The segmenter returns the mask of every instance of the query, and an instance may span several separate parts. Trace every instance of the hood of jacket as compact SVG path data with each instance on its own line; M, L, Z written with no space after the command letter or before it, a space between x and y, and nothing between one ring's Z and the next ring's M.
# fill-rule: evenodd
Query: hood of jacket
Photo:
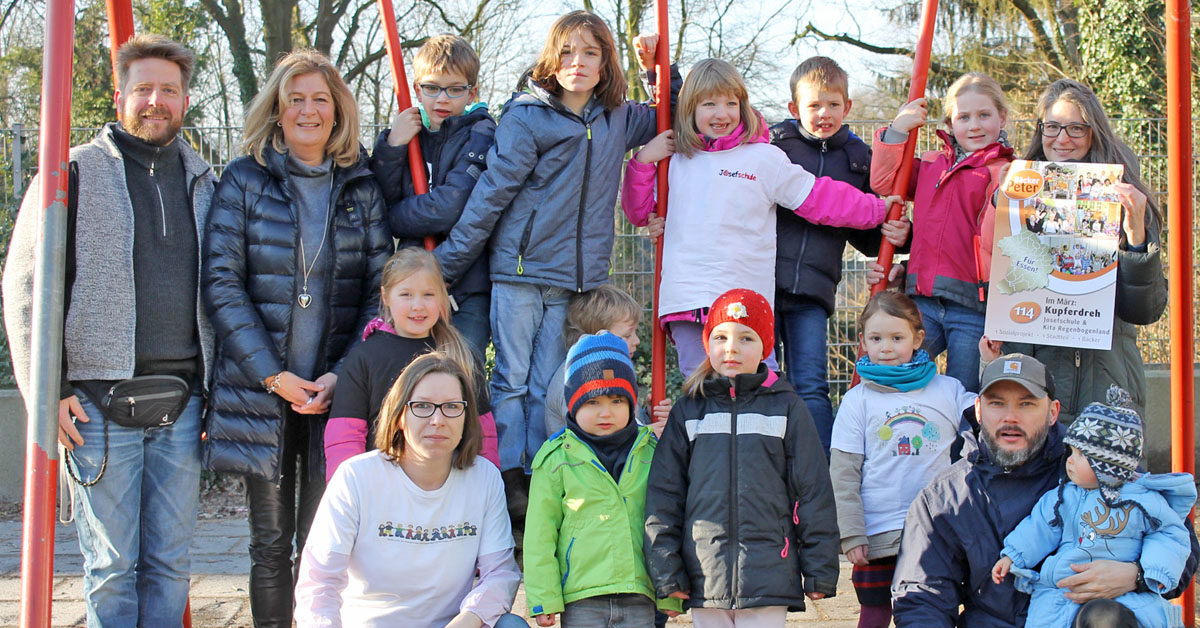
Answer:
M1197 493L1194 477L1187 473L1169 473L1165 474L1145 474L1133 482L1133 486L1144 490L1157 492L1161 494L1173 511L1182 519L1188 516L1196 502Z

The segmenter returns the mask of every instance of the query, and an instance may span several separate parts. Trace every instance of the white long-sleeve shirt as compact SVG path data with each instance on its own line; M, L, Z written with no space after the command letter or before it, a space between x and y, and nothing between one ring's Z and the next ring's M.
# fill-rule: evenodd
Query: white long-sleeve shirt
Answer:
M522 576L513 557L513 543L501 478L495 466L480 458L468 470L453 469L441 488L428 492L416 486L400 468L379 451L372 451L349 459L340 466L330 482L316 514L304 551L295 596L298 627L401 626L417 628L441 628L461 612L473 612L489 627L510 609Z

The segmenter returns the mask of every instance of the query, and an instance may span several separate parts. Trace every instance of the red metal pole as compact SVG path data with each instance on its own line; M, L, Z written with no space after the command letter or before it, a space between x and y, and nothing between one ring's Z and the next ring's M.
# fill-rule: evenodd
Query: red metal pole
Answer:
M671 128L669 35L668 30L668 0L656 0L656 14L658 41L655 53L657 131L661 133ZM665 396L666 338L659 319L659 303L664 237L660 235L655 241L655 264L653 284L652 357L651 407L656 406ZM657 200L656 215L665 219L667 211L669 157L657 163Z
M117 66L117 54L119 47L133 36L135 31L131 0L107 0L107 10L110 39L110 49L113 72L113 85L119 87L116 70Z
M21 589L20 624L21 628L48 627L51 622L55 499L58 461L57 435L58 385L62 342L63 288L65 266L66 206L68 175L69 124L74 32L74 0L48 0L44 33L43 81L41 97L39 172L40 216L33 291L30 388L24 393L29 424L27 439L21 567Z
M912 77L908 100L910 102L924 96L926 86L938 4L938 0L924 0L922 4L922 13L919 38L914 53ZM895 246L885 239L882 239L877 262L883 267L884 279L872 287L871 293L875 294L886 289L888 274L892 265ZM913 159L904 159L894 181L892 194L906 198L913 165ZM886 220L895 220L900 218L904 209L904 203L894 203L889 209ZM905 146L905 155L912 155L915 151L918 134L915 130L909 134Z
M1191 85L1190 5L1187 0L1170 0L1166 6L1168 155L1168 216L1169 286L1172 434L1172 471L1195 473L1194 336L1193 211ZM1176 602L1182 606L1185 626L1193 627L1195 623L1194 582Z
M386 38L385 43L391 66L395 91L400 112L412 107L407 77L405 71L392 0L378 0L379 12ZM427 176L425 170L424 161L418 140L415 136L408 144L409 162L415 194L424 194L428 192ZM437 244L432 236L426 236L424 243L426 250L433 250Z
M938 0L923 0L918 42L914 51L912 78L908 98L909 102L924 96L926 86L938 4ZM883 279L871 287L871 295L876 294L886 289L896 247L884 237L879 248L878 262L882 267ZM907 194L913 166L913 159L903 159L893 184L892 194L905 198ZM915 129L908 134L903 155L909 156L914 154L918 135ZM894 203L889 209L885 220L897 220L903 215L904 203ZM851 386L857 385L860 379L856 371L852 379ZM860 358L864 353L860 344L858 354Z

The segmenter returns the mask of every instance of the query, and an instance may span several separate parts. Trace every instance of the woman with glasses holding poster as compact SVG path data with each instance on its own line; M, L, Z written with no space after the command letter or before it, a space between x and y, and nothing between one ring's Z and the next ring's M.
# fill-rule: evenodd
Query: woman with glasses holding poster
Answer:
M1140 170L1135 154L1114 132L1099 99L1088 86L1070 79L1061 79L1048 86L1041 96L1036 108L1038 123L1023 159L1042 161L1075 162L1124 165L1123 181L1114 185L1122 207L1119 237L1116 306L1112 349L1101 350L989 341L986 335L980 342L981 357L987 362L1005 353L1018 352L1035 357L1052 371L1059 399L1063 405L1059 419L1069 423L1084 406L1091 402L1103 402L1108 387L1115 384L1131 394L1137 410L1144 417L1146 388L1143 364L1137 342L1137 326L1155 323L1164 313L1168 295L1160 254L1162 219L1160 211L1139 174Z

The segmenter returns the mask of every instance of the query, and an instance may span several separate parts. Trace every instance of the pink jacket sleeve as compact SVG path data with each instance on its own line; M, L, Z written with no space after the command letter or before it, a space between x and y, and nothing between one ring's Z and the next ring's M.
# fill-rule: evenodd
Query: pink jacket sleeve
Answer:
M912 159L911 155L905 155L905 143L887 143L882 140L887 128L885 127L876 133L872 148L870 175L871 189L880 195L891 195L893 191L894 180L905 157ZM908 200L913 198L915 194L917 177L919 170L919 164L914 164L910 177L909 187L905 196Z
M366 451L366 441L368 429L366 421L359 418L339 417L329 419L324 433L324 450L326 458L326 470L325 477L327 482L331 479L338 466L349 458Z
M886 215L887 207L883 200L875 196L864 193L850 184L827 177L818 177L815 182L811 191L800 207L794 210L797 215L813 223L837 227L847 227L860 230L872 228L882 223Z
M489 412L479 417L481 425L483 438L482 448L480 454L495 465L498 468L500 468L500 461L498 453L498 441L497 430L492 412Z
M624 179L622 185L621 203L623 211L630 222L636 226L645 226L650 218L655 212L655 185L657 168L655 164L644 164L633 158L628 160Z

